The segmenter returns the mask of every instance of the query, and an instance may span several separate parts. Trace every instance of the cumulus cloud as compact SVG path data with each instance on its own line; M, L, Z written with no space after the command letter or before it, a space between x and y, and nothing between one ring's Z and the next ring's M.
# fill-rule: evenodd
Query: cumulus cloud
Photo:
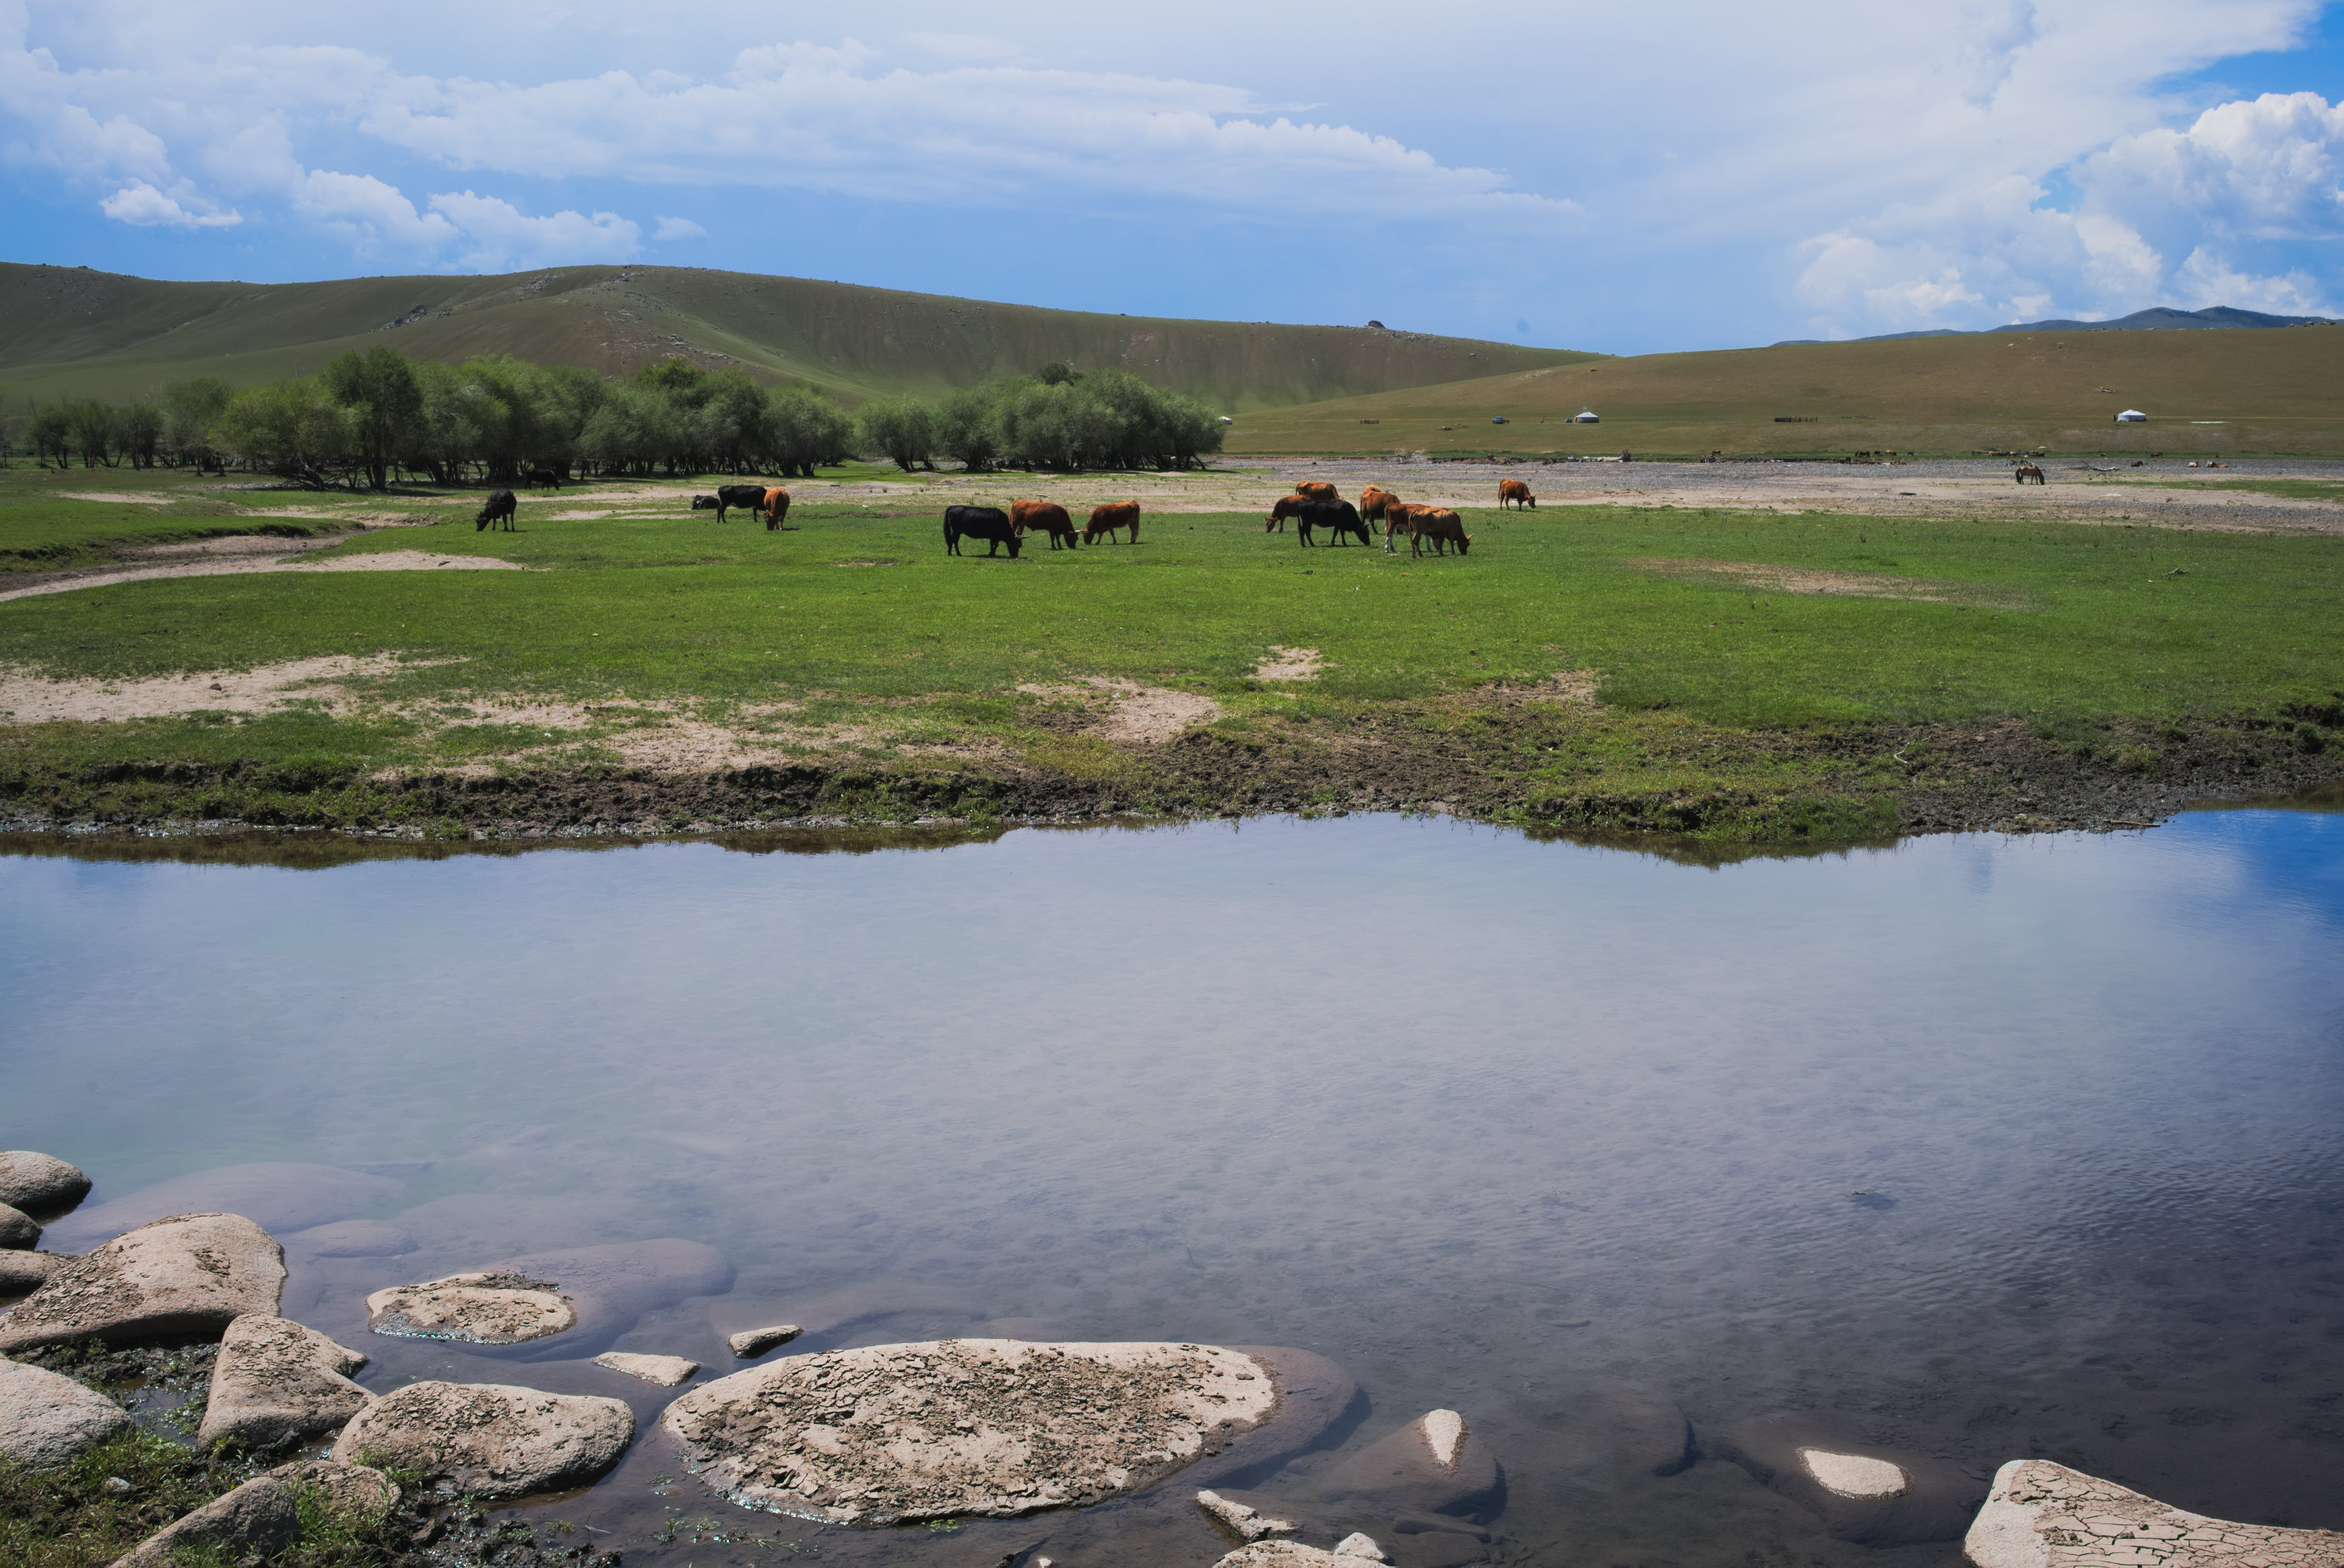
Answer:
M709 238L708 231L699 224L685 217L662 216L658 217L654 237L655 241L667 242Z
M219 210L184 189L177 194L167 194L143 180L133 180L99 202L100 210L109 218L136 227L217 228L236 226L243 220L237 212Z
M517 269L565 263L625 260L641 250L640 226L614 213L599 211L589 216L569 209L543 217L530 217L502 198L479 196L469 189L460 193L435 195L429 201L433 212L460 230L468 248L460 258L464 265L486 271Z

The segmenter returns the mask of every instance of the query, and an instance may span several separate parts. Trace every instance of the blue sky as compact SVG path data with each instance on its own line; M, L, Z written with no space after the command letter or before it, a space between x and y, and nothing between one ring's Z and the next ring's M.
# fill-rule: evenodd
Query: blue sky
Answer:
M1899 8L1820 0L1793 11L1719 4L1246 5L1195 0L1175 10L877 0L854 8L720 0L671 12L490 0L348 9L276 0L0 0L0 166L12 217L0 256L167 277L277 280L621 261L741 268L1069 308L1246 319L1358 322L1627 353L2125 312L2155 304L2344 315L2344 8L2305 0L1992 0Z

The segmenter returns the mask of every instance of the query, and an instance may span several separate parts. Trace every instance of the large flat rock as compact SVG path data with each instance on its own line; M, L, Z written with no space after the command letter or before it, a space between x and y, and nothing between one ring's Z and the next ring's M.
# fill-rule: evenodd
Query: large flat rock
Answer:
M2130 1490L2046 1461L2014 1461L2002 1466L1964 1542L1965 1556L1979 1568L2101 1568L2107 1564L2149 1568L2344 1568L2344 1533L2227 1522L2175 1508Z
M606 1349L645 1314L691 1297L722 1292L732 1282L733 1270L722 1253L700 1242L667 1238L534 1253L510 1259L480 1270L376 1293L369 1298L369 1327L376 1333L453 1340L499 1349L508 1356L571 1359ZM479 1293L492 1290L535 1293L498 1296ZM559 1343L537 1344L561 1334Z
M166 1216L215 1211L242 1214L276 1234L298 1230L375 1209L397 1199L405 1184L389 1179L328 1166L285 1162L217 1168L174 1178L78 1210L53 1227L52 1244L77 1250Z
M41 1219L53 1219L77 1205L92 1188L90 1179L70 1163L36 1151L0 1151L0 1202Z
M549 1393L522 1387L428 1381L408 1385L379 1399L350 1420L333 1446L333 1458L348 1462L363 1458L447 1480L476 1496L494 1499L523 1496L584 1483L602 1474L620 1460L633 1437L634 1421L629 1405L615 1399Z
M130 1428L133 1420L118 1404L76 1381L43 1369L0 1358L0 1455L38 1470L61 1467L80 1452Z
M576 1310L557 1282L504 1270L464 1273L377 1291L367 1297L369 1330L384 1336L449 1340L490 1346L510 1345L565 1332L577 1323Z
M1209 1345L1163 1343L1037 1343L1002 1340L958 1340L863 1347L786 1359L707 1383L671 1403L662 1421L691 1468L722 1493L743 1505L845 1524L875 1525L949 1517L1001 1517L1098 1502L1152 1485L1270 1420L1280 1396L1269 1366L1250 1355Z
M1809 1410L1749 1421L1721 1434L1717 1446L1722 1456L1740 1465L1763 1484L1816 1513L1834 1538L1867 1546L1884 1547L1959 1539L1986 1491L1983 1477L1953 1461L1900 1442L1893 1430L1856 1412Z
M0 1314L0 1353L96 1337L113 1344L146 1339L217 1336L242 1314L275 1314L286 1278L282 1249L266 1231L241 1215L213 1213L178 1216L157 1221L109 1241L90 1254L54 1265L42 1287Z
M369 1359L315 1330L285 1318L253 1314L237 1318L225 1331L213 1371L205 1413L196 1437L199 1447L225 1439L248 1448L273 1448L319 1432L336 1431L375 1397L349 1379Z
M304 1496L323 1503L330 1513L377 1519L399 1502L399 1488L379 1472L361 1466L322 1461L297 1461L254 1478L156 1533L114 1563L111 1568L172 1568L190 1556L235 1562L278 1553L301 1538L300 1501Z

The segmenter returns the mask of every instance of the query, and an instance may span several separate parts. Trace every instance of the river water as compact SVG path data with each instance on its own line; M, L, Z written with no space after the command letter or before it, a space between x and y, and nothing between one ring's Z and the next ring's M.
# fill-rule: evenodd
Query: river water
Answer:
M1958 1543L1855 1546L1723 1457L1742 1423L1790 1411L1849 1411L1880 1442L1987 1475L2005 1459L2044 1455L2218 1517L2344 1528L2344 815L2257 810L2196 813L2144 835L1915 839L1892 848L1706 867L1433 820L1261 821L1142 831L1016 831L988 844L815 855L688 843L295 868L16 855L0 861L0 1146L48 1149L93 1173L99 1190L47 1243L77 1249L158 1214L217 1205L254 1215L288 1243L288 1311L375 1355L370 1387L439 1375L628 1397L644 1423L633 1453L599 1487L524 1511L640 1563L996 1562L1039 1545L1062 1564L1209 1564L1223 1550L1179 1488L1074 1516L944 1531L844 1532L742 1512L682 1477L652 1421L670 1394L587 1363L611 1344L731 1367L720 1332L784 1319L810 1325L802 1351L958 1333L1295 1346L1339 1362L1365 1393L1328 1441L1348 1453L1436 1406L1459 1410L1504 1465L1505 1496L1485 1533L1387 1539L1402 1563L1953 1564ZM502 1356L366 1334L365 1291L550 1249L669 1238L700 1244L668 1290L638 1291L615 1330ZM303 1229L351 1218L387 1220L416 1243L398 1256L323 1256ZM1691 1420L1698 1462L1656 1475L1674 1411Z

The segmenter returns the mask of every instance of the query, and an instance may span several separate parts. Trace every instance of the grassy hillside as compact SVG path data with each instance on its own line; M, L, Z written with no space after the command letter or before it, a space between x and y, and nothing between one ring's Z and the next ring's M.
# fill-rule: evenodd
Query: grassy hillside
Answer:
M1372 329L1181 320L1046 309L803 279L688 268L582 267L496 277L375 278L282 285L163 282L69 268L0 263L0 398L92 396L125 400L170 379L203 373L247 385L312 371L346 349L388 341L414 355L456 360L485 351L626 374L645 362L681 353L708 366L739 365L763 379L813 381L852 403L882 392L935 393L1064 359L1082 369L1119 367L1236 412L1585 361L1596 356Z
M1282 409L1241 419L1230 435L1231 452L1379 453L1396 450L1646 454L1824 454L1881 449L1945 452L2047 444L2053 450L2344 454L2344 329L2309 328L2172 332L2038 332L1655 355L1553 367ZM2115 426L2112 415L2130 407L2151 414L2148 425ZM1567 423L1584 408L1601 415L1599 426Z

